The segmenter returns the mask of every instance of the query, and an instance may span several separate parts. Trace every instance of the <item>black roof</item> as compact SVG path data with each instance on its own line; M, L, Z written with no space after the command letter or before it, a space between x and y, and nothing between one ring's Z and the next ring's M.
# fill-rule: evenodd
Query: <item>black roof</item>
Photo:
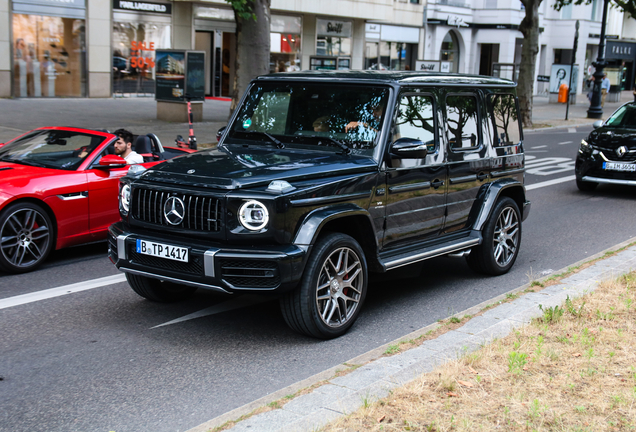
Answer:
M257 77L260 80L317 80L370 81L390 83L405 84L413 83L445 85L469 85L482 86L484 85L502 87L516 87L516 83L510 80L485 76L458 74L428 72L406 71L341 71L329 71L320 70L316 71L306 71L274 73Z

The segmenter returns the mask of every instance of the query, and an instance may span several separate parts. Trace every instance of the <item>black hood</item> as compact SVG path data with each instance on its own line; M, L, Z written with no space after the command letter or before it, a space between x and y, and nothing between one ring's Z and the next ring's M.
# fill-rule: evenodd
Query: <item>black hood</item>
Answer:
M289 182L316 178L376 171L377 163L371 157L353 154L345 155L334 150L323 151L289 148L282 149L231 145L214 150L201 151L167 161L154 167L143 173L142 178L149 181L209 188L236 189L266 185L273 180L285 179Z
M602 148L615 149L621 146L625 146L629 149L636 149L636 129L622 128L604 126L591 132L588 139L589 143Z

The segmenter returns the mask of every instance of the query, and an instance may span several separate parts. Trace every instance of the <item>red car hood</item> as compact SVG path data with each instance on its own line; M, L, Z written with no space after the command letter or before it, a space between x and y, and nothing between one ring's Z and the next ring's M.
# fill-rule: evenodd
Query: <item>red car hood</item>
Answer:
M44 197L54 193L55 190L86 181L78 179L79 176L85 178L85 174L80 172L30 166L16 163L6 162L0 161L0 190L6 194L11 196L22 195L39 196Z

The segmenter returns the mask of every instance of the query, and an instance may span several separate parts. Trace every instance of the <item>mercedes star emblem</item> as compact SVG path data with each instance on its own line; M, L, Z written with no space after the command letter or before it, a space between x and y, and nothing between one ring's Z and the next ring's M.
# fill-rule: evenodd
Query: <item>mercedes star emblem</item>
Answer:
M195 169L191 169L187 171L187 174L191 174L195 173Z
M616 149L616 153L619 157L623 157L627 152L627 148L625 146L621 146Z
M166 201L163 208L164 210L164 216L167 222L172 225L179 225L183 220L185 213L185 207L183 201L179 198L175 196L170 196Z

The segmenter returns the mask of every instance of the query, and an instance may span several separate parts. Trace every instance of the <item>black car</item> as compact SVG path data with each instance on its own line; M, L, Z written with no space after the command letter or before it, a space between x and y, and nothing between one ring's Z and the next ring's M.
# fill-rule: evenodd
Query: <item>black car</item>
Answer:
M575 170L577 187L582 191L590 191L596 188L599 183L626 185L636 186L636 103L631 102L623 105L616 110L605 122L599 121L594 123L594 129L586 140L582 140L578 153L575 166Z
M274 73L254 80L222 135L218 148L176 158L121 181L120 206L122 221L110 226L109 257L125 273L133 290L147 299L163 302L182 300L200 287L230 293L267 293L279 295L283 317L294 330L320 339L342 335L354 322L365 300L370 273L379 273L438 256L466 257L472 269L495 276L509 271L519 252L522 222L530 210L524 186L524 154L514 82L488 77L402 72L331 72Z

